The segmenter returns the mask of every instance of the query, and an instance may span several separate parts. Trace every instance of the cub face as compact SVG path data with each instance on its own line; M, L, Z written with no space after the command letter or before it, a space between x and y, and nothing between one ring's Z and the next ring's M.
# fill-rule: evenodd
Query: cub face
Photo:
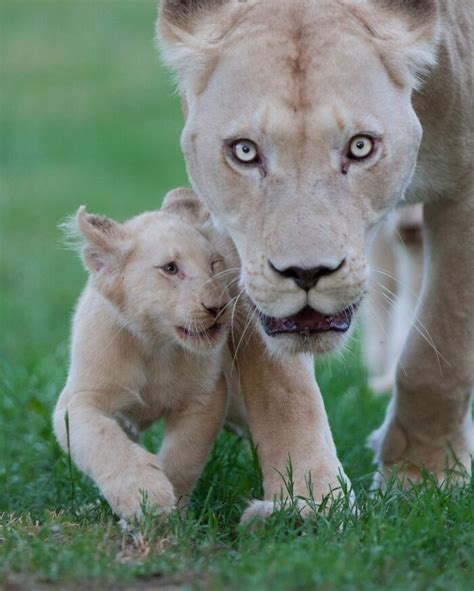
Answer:
M82 258L91 275L92 284L115 308L119 315L121 324L146 342L177 344L194 352L204 352L221 345L225 339L229 324L228 297L225 282L224 261L209 241L190 223L166 212L147 212L122 224L105 217L88 214L82 206L77 214L77 225L83 241Z
M138 225L135 231L135 245L123 273L124 307L126 316L134 323L175 340L188 349L199 350L210 348L223 341L226 335L229 317L228 300L225 283L221 277L225 277L224 261L204 236L189 224L165 213L150 213L133 220L133 226Z

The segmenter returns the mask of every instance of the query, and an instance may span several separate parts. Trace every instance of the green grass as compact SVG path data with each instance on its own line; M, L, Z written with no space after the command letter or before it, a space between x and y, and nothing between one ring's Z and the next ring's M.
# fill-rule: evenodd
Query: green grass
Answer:
M241 528L237 523L247 500L261 491L258 469L247 445L230 434L222 433L194 495L187 518L161 523L149 517L141 528L123 532L91 482L69 466L52 435L50 415L67 373L68 337L71 312L85 278L78 259L60 247L57 224L84 202L90 209L123 219L141 211L158 207L166 190L187 183L179 145L181 122L179 102L153 50L154 0L30 0L0 1L1 120L0 291L0 578L9 588L40 589L55 584L55 588L175 588L181 586L217 589L326 590L340 589L461 590L473 588L474 503L472 485L442 492L428 479L410 494L397 491L370 499L366 492L372 470L371 454L364 446L367 435L382 419L386 401L369 395L356 344L343 361L322 364L318 372L339 453L359 497L359 515L354 517L343 501L330 512L302 525L292 512L277 514L255 531ZM159 445L160 427L147 434L146 445L152 449Z

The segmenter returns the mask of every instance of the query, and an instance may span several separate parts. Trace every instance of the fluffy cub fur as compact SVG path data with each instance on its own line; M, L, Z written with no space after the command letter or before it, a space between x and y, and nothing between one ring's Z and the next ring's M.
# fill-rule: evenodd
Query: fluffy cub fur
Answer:
M53 417L56 436L65 451L69 451L75 464L94 480L116 514L126 518L140 515L144 498L158 510L169 510L190 493L202 470L206 457L222 423L226 411L227 387L223 370L228 322L227 291L222 282L224 262L211 243L193 224L199 222L202 211L186 206L189 190L177 190L168 195L163 211L145 213L122 224L107 218L88 214L82 206L76 216L77 233L82 241L82 259L91 276L78 304L73 323L71 365L66 385L60 396ZM146 428L160 417L166 417L165 437L159 455L148 452L133 439L133 434Z

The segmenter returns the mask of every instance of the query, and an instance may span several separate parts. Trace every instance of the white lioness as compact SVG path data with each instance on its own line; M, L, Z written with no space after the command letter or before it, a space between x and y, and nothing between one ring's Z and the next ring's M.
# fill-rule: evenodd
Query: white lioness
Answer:
M423 333L424 327L420 326L416 312L421 290L423 269L422 204L417 204L398 209L392 213L382 225L372 246L370 258L371 274L371 285L363 307L363 348L366 365L368 370L369 386L375 394L387 393L394 387L397 363L414 320L417 330Z
M415 479L423 465L441 480L455 458L470 472L473 433L470 398L474 379L474 343L473 302L474 218L472 168L472 0L162 0L159 32L165 61L177 71L186 120L181 142L194 189L237 248L241 262L241 284L258 315L260 336L253 339L240 366L240 378L252 433L260 454L267 502L281 491L281 479L276 476L292 456L296 494L306 494L309 472L316 499L337 483L339 466L319 391L300 351L323 352L339 346L347 335L354 311L368 287L367 253L380 221L401 202L424 202L427 259L425 280L418 316L423 335L412 329L403 354L394 397L384 424L373 440L382 474L398 463ZM260 356L264 348L281 353L280 362Z
M165 511L173 508L177 500L190 493L202 470L205 460L224 418L227 398L227 387L223 369L228 322L227 291L221 279L224 274L222 256L216 252L210 241L189 222L197 210L186 206L191 190L177 190L169 194L161 212L148 212L121 224L108 218L87 214L83 206L77 213L77 229L82 240L82 259L91 276L77 307L73 327L70 372L54 413L54 428L59 441L78 467L94 480L115 513L122 517L139 516L145 495L152 506ZM147 451L127 435L125 427L142 431L163 415L166 419L165 437L158 457Z

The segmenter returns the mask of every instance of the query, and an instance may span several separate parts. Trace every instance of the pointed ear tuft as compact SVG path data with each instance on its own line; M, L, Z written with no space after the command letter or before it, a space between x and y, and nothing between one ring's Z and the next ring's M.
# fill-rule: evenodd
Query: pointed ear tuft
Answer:
M380 50L384 54L385 62L389 67L395 78L402 84L410 83L416 90L421 84L422 78L429 73L432 67L436 65L439 34L439 21L438 0L369 0L369 4L376 10L367 15L367 24L379 44Z
M209 219L210 215L194 191L187 188L179 188L168 192L164 199L161 209L164 213L177 216L184 221L191 223L195 225L200 225L206 223Z
M112 272L119 268L124 256L126 248L126 237L123 227L112 219L102 216L87 213L85 206L81 206L76 215L76 233L81 239L82 246L81 253L84 264L90 272L95 273L101 271Z
M203 80L207 80L207 73L219 57L219 42L226 27L227 13L223 9L231 5L230 0L162 0L157 24L156 41L165 64L176 72L178 80L180 93L183 97L185 86L200 90ZM239 2L232 6L232 10L241 10L243 5Z
M202 13L215 11L229 0L163 0L161 4L161 17L170 23L177 25L184 28L188 28L193 21L198 18Z
M412 27L415 28L425 25L431 21L436 19L438 14L438 0L375 0L375 3L387 11L391 11L393 14L402 16L412 23Z

